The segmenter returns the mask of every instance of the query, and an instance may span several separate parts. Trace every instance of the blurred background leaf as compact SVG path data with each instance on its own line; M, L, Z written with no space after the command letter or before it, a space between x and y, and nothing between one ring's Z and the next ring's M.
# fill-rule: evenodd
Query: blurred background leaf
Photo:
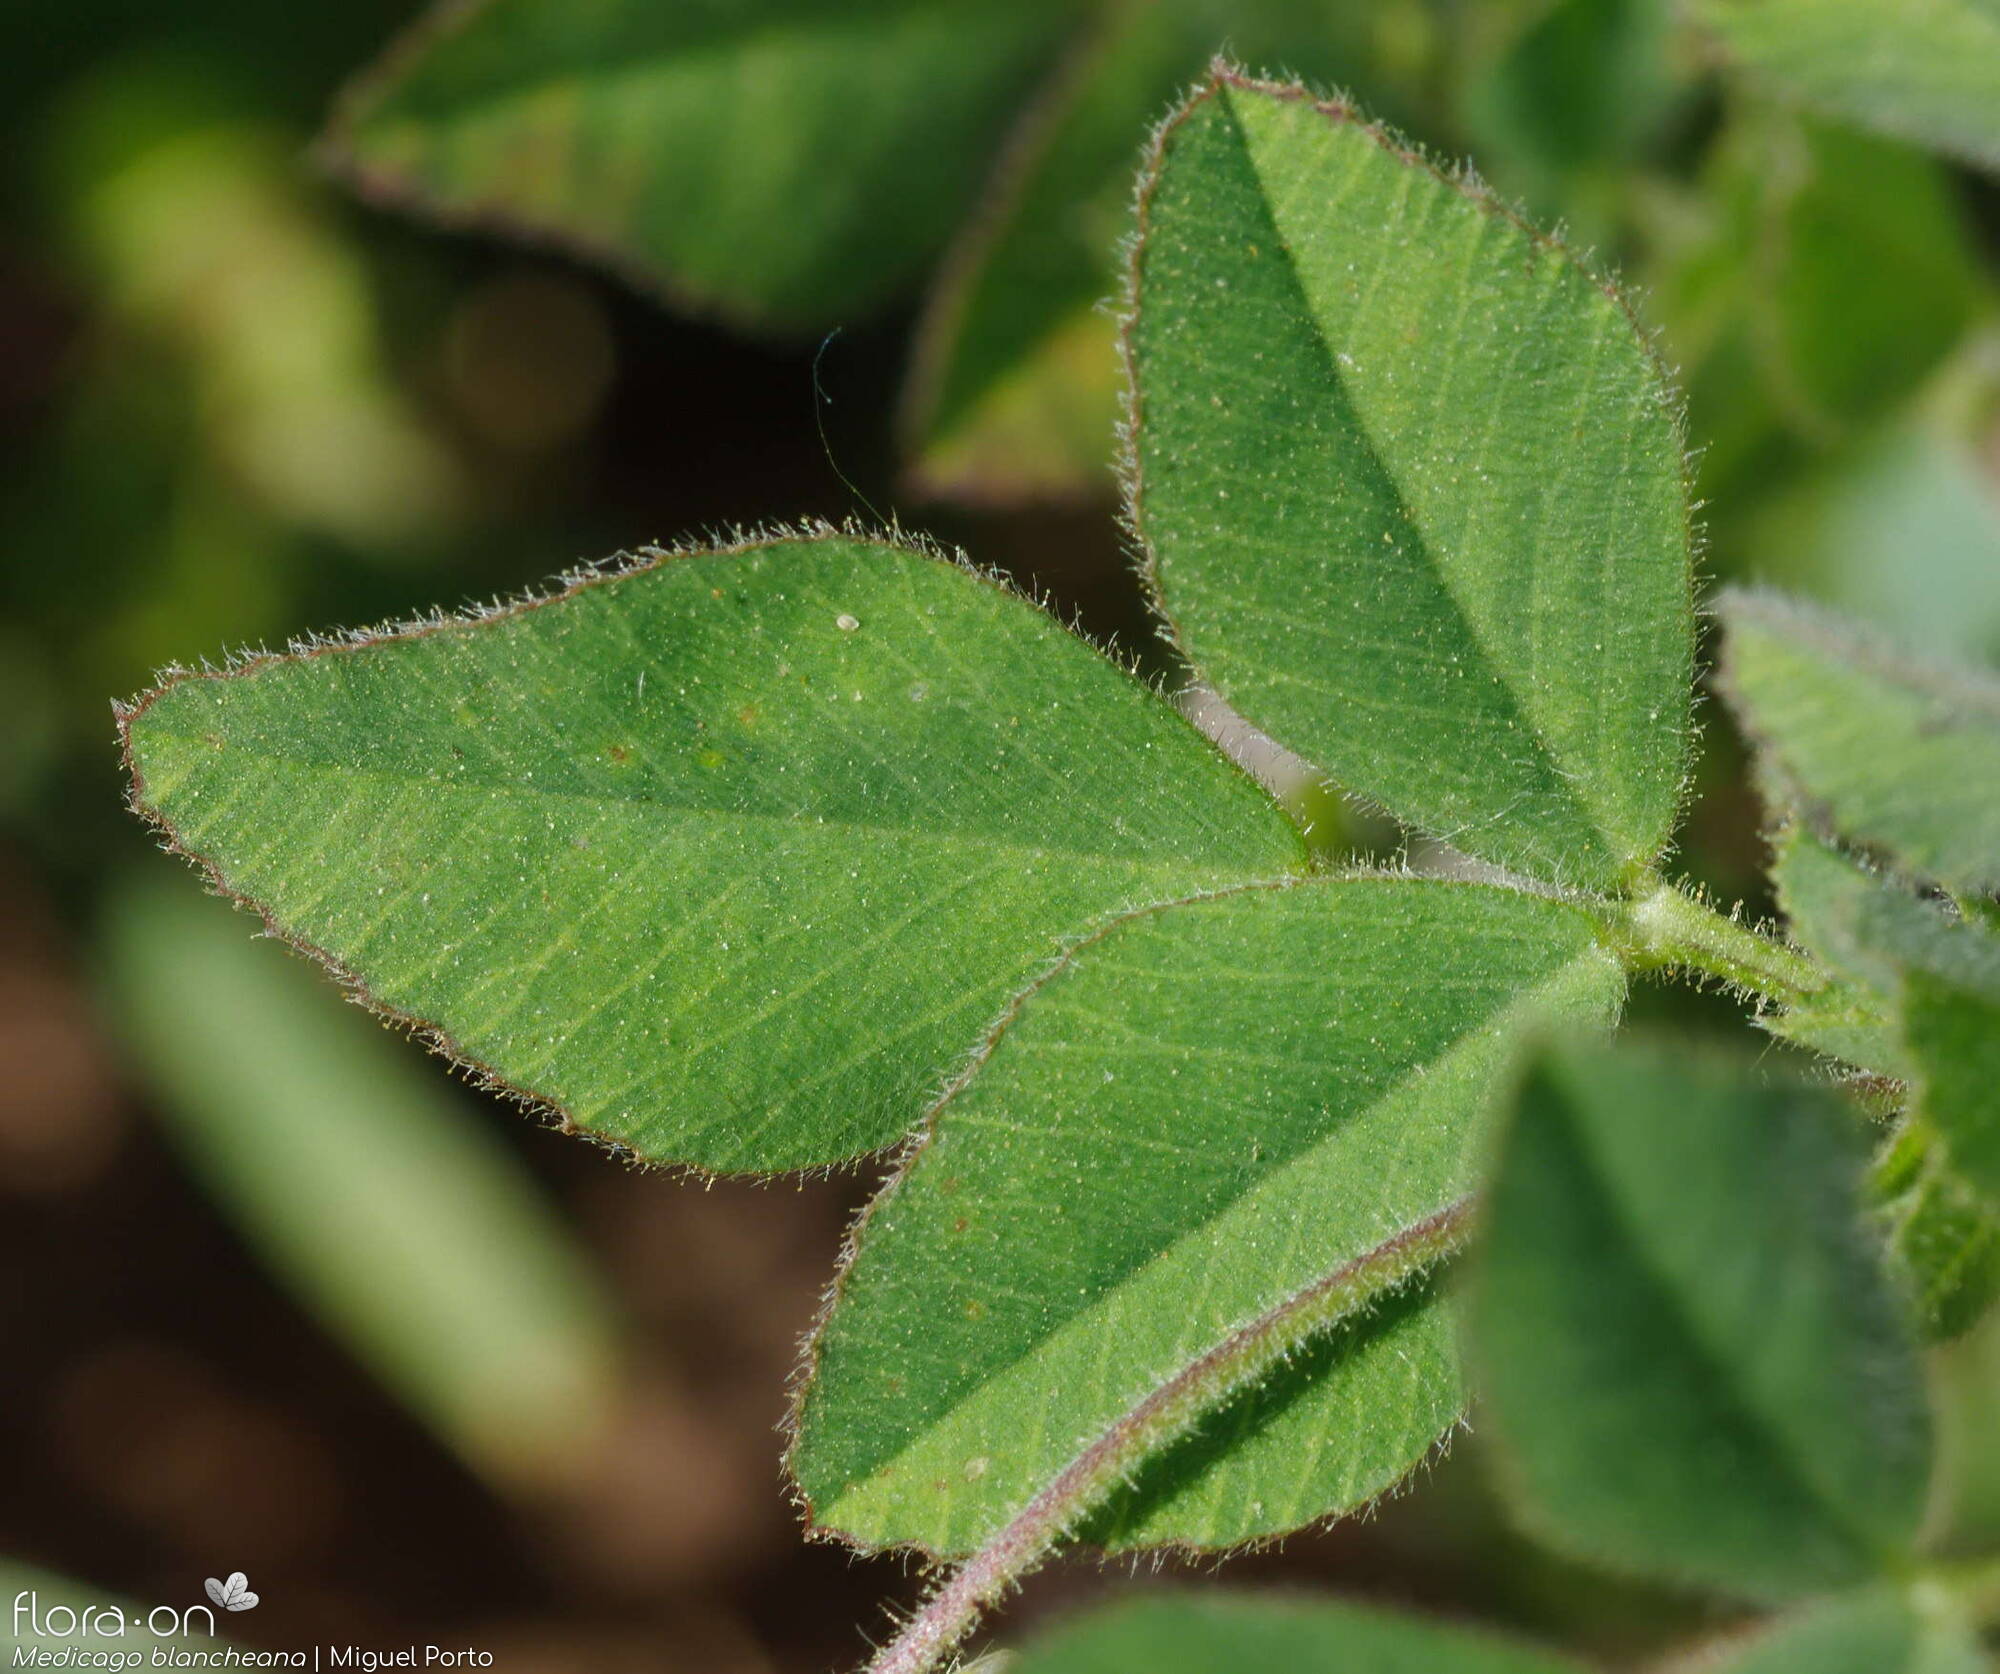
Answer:
M1697 13L1747 71L1816 106L1882 131L1902 135L1987 165L2000 164L2000 16L1989 0L1901 0L1890 6L1875 0L1700 0Z
M1492 1637L1379 1612L1296 1600L1260 1599L1224 1594L1127 1603L1065 1625L1013 1664L1009 1674L1225 1674L1244 1668L1283 1669L1293 1674L1576 1674L1575 1666L1554 1655Z
M1492 44L1470 53L1462 100L1468 141L1481 168L1540 217L1567 221L1572 235L1589 244L1618 234L1628 173L1655 146L1694 84L1692 51L1678 30L1671 0L1543 0L1537 5L1498 5L1472 15L1467 28L1488 31Z
M980 501L1109 495L1114 485L1106 443L1118 414L1120 384L1111 303L1121 289L1117 258L1127 230L1138 142L1202 71L1221 43L1244 62L1280 64L1323 85L1341 85L1381 114L1411 110L1411 84L1435 54L1425 7L1385 8L1299 5L1295 0L1112 0L1072 44L1068 60L1018 119L974 210L937 275L919 328L903 404L905 438L918 490Z
M1946 1605L1934 1600L1921 1607L1899 1589L1884 1587L1817 1605L1768 1627L1737 1655L1724 1654L1713 1664L1718 1674L1986 1674L1990 1667L1979 1646L1977 1632Z
M1887 1142L1870 1172L1870 1192L1889 1234L1892 1259L1905 1281L1928 1335L1940 1341L1958 1337L1983 1319L2000 1295L2000 1214L1961 1176L1927 1122L1913 1118L1904 1122Z
M1906 1331L1903 1308L1856 1216L1862 1149L1850 1112L1824 1091L1654 1040L1615 1048L1568 1045L1547 1049L1529 1066L1487 1190L1482 1237L1471 1261L1467 1357L1499 1438L1500 1483L1528 1528L1577 1558L1760 1600L1807 1596L1902 1573L1923 1512L1932 1458L1927 1391Z
M936 251L962 207L1009 111L1055 57L1071 9L1056 0L867 0L836 7L791 0L692 0L667 8L621 0L489 0L434 11L346 95L325 147L330 161L369 195L416 204L448 219L560 239L666 292L744 319L806 329L879 302Z
M619 1390L619 1340L612 1304L537 1188L496 1140L438 1092L438 1080L400 1038L342 1000L334 987L274 942L254 940L256 921L159 867L115 884L105 901L104 954L113 1016L195 1170L277 1271L378 1376L474 1467L507 1492L546 1490L573 1476L605 1442Z

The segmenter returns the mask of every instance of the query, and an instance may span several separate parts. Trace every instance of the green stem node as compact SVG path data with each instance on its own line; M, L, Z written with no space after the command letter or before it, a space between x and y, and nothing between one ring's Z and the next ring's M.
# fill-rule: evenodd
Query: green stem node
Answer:
M1662 883L1614 907L1607 921L1628 961L1637 969L1682 969L1714 977L1767 1003L1788 1007L1800 1005L1826 986L1827 977L1812 960L1778 938L1720 914L1672 885Z

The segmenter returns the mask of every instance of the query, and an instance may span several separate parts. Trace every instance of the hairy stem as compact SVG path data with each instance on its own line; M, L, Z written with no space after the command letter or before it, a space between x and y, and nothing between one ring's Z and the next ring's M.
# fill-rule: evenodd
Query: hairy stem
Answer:
M1628 943L1626 954L1640 968L1678 968L1706 974L1767 1002L1788 1007L1798 1006L1826 985L1827 977L1811 959L1776 937L1721 914L1670 884L1662 883L1618 906L1612 926Z
M1128 1482L1145 1461L1182 1437L1229 1396L1255 1382L1317 1335L1422 1272L1463 1243L1468 1229L1472 1204L1466 1198L1423 1220L1300 1290L1173 1375L1109 1427L938 1587L898 1634L867 1666L866 1674L923 1674L939 1666L975 1627L983 1613L1049 1555L1078 1522Z

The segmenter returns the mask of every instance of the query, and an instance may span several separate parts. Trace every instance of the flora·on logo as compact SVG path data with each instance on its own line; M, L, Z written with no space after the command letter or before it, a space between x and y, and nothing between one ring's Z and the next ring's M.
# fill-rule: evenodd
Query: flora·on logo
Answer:
M248 1590L247 1575L243 1572L232 1572L223 1583L209 1577L204 1584L206 1593L212 1602L226 1611L239 1612L255 1608L260 1601L259 1595Z
M53 1604L43 1608L36 1590L18 1591L12 1603L12 1627L15 1640L100 1636L121 1638L142 1628L157 1636L172 1637L191 1635L195 1616L205 1617L208 1635L213 1636L216 1627L212 1611L200 1604L179 1611L162 1603L141 1616L135 1610L129 1617L118 1604ZM245 1594L250 1604L224 1605L231 1609L248 1608L256 1602L255 1594ZM216 1597L215 1584L210 1582L210 1597Z

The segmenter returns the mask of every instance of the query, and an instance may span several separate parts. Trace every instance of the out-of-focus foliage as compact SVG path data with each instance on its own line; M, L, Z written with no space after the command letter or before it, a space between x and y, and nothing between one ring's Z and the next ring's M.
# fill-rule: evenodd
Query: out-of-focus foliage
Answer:
M1733 108L1704 161L1688 230L1667 227L1660 301L1676 355L1692 357L1689 422L1705 454L1704 470L1717 495L1756 496L1758 476L1789 447L1829 448L1894 407L1933 371L1991 299L1965 219L1943 169L1923 156L1885 139L1741 102ZM1857 260L1857 240L1866 240L1867 260Z
M1102 493L1111 483L1104 446L1118 413L1120 381L1108 300L1119 289L1116 256L1129 214L1135 139L1168 108L1222 43L1245 62L1278 64L1320 83L1353 86L1386 111L1408 110L1411 85L1434 55L1433 25L1424 6L1302 5L1293 0L1160 0L1106 5L1079 34L1041 98L1028 106L997 156L981 198L944 259L919 327L903 417L904 438L920 488L980 500Z
M1778 839L1771 877L1794 939L1825 963L1833 979L1806 1003L1760 1019L1772 1032L1818 1053L1914 1088L1907 1111L1877 1158L1870 1184L1895 1255L1931 1335L1948 1339L1973 1325L2000 1292L2000 1211L1991 1188L1991 1135L2000 1118L2000 1079L1987 1071L1991 1044L1979 1022L2000 997L2000 942L1980 920L1921 897L1891 873L1878 873L1796 825Z
M2000 165L2000 12L1987 0L1716 0L1700 0L1697 13L1747 69L1837 115L1992 166Z
M1457 22L1472 37L1463 53L1462 115L1466 142L1486 170L1499 170L1507 189L1540 215L1568 217L1572 232L1588 239L1616 235L1627 210L1624 198L1630 172L1655 149L1693 87L1693 44L1677 29L1672 0L1543 0L1462 9Z
M1057 57L1069 9L1058 0L867 1L838 6L698 0L666 7L615 0L488 0L435 13L346 98L328 143L334 161L366 191L431 204L444 216L560 238L690 299L782 325L812 325L875 302L929 257L943 240L1013 106Z
M300 196L293 159L280 136L249 122L216 121L190 126L69 185L80 255L96 278L110 329L122 343L172 356L187 373L186 413L216 465L276 519L364 550L398 547L421 539L452 517L460 487L440 443L387 381L363 263ZM141 85L78 112L72 143L80 154L117 143L110 137L129 116L120 101L168 91Z
M906 406L906 428L923 481L981 498L1086 492L1105 482L1102 439L1115 412L1116 372L1108 323L1094 307L1113 287L1113 257L1129 191L1132 142L1225 43L1238 56L1386 94L1393 110L1433 53L1433 22L1426 5L1324 5L1305 0L1099 0L1078 7L1047 0L884 0L833 8L776 0L705 0L666 11L627 0L486 0L436 11L351 89L326 139L328 157L369 196L411 203L448 221L507 227L575 245L671 296L768 326L823 330L906 289L951 244Z
M533 1185L493 1136L474 1124L406 1049L280 948L251 940L254 922L162 875L121 884L105 903L107 982L122 1032L194 1169L236 1216L268 1260L390 1388L474 1466L503 1488L521 1492L564 1484L606 1444L618 1392L617 1337L608 1300Z
M1905 1120L1885 1144L1870 1173L1870 1192L1888 1236L1891 1255L1913 1297L1921 1324L1930 1338L1949 1341L1980 1323L2000 1294L2000 1215L1977 1189L1967 1182L1927 1122L1914 1118ZM1838 1055L1837 1043L1827 1047Z
M1972 896L2000 889L2000 679L1988 672L1910 656L1894 642L1773 596L1739 592L1728 595L1722 606L1729 629L1726 681L1733 701L1756 740L1776 802L1802 808L1846 841L1879 847L1908 875Z
M1925 1390L1900 1303L1856 1214L1863 1153L1840 1102L1815 1088L1751 1084L1737 1063L1685 1064L1685 1049L1652 1042L1642 1049L1551 1052L1530 1069L1492 1178L1469 1312L1473 1364L1499 1435L1498 1458L1524 1515L1544 1538L1594 1561L1764 1599L1810 1594L1897 1568L1914 1538L1928 1485L1929 1429Z
M1305 0L1112 0L1063 12L1011 8L1002 43L996 13L954 14L950 80L924 89L953 124L915 139L916 87L945 9L932 3L865 7L831 19L770 0L698 8L665 28L622 1L490 0L437 13L355 86L328 138L330 153L374 195L586 243L611 262L722 310L823 328L908 286L942 250L907 384L902 430L918 486L981 502L1104 491L1102 437L1118 393L1108 315L1133 139L1217 49L1345 92L1448 152L1468 148L1504 192L1652 271L1679 357L1713 335L1717 361L1694 366L1696 426L1726 470L1798 437L1816 446L1877 415L1949 347L1984 294L1931 165L1895 143L1796 116L1758 95L1773 80L1799 83L1835 116L1981 158L1979 90L2000 85L2000 28L1975 0L1926 0L1912 12L1853 0L1713 0L1690 17L1663 0L1406 0L1334 7ZM1754 69L1719 83L1732 111L1694 198L1677 184L1713 124L1719 40ZM792 76L806 79L777 118L738 91L754 84L769 105ZM865 118L829 127L827 96ZM1844 259L1865 226L1869 261Z
M1737 1654L1725 1654L1713 1665L1717 1674L1987 1674L1991 1666L1980 1648L1976 1628L1947 1603L1913 1600L1898 1588L1886 1587L1827 1602L1765 1631Z
M1989 1212L2000 1207L2000 985L1976 987L1919 970L1906 977L1902 1009L1904 1036L1918 1076L1918 1109L1939 1132L1954 1163L1982 1197Z
M2000 394L2000 339L1984 333L1967 341L1922 397L1900 416L1862 428L1854 438L1780 479L1780 486L1740 526L1740 563L1751 573L1813 591L1867 621L1895 629L1911 641L1972 662L2000 662L2000 502L1982 446L1990 447L1994 398Z
M1060 1627L1010 1665L1005 1674L1215 1674L1225 1669L1284 1669L1290 1674L1577 1674L1574 1665L1545 1653L1492 1637L1349 1606L1214 1595L1139 1602L1113 1607Z

